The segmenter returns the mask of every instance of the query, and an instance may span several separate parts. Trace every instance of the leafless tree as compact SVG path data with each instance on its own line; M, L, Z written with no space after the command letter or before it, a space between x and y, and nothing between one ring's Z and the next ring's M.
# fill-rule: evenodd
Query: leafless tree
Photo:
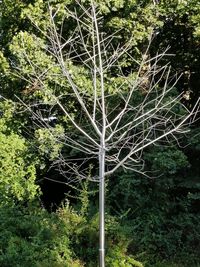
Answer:
M67 10L69 15L77 24L72 35L65 39L56 24L55 19L58 11L50 7L50 17L48 33L44 33L48 41L47 52L53 59L67 85L66 94L54 93L45 86L45 76L49 70L42 71L33 63L24 49L24 54L28 64L32 66L33 73L30 80L26 77L30 84L37 84L37 90L45 91L53 103L64 115L70 124L73 131L69 133L65 132L58 138L59 142L80 152L83 156L79 159L69 158L61 154L55 162L62 174L69 178L71 176L75 179L89 179L99 183L99 243L99 267L105 267L105 257L104 253L105 247L104 211L105 203L105 180L120 168L133 171L148 176L144 169L143 153L144 149L161 141L168 143L173 139L178 142L179 135L188 131L187 125L195 119L195 115L198 111L198 101L190 112L181 102L182 95L173 92L178 79L177 74L172 75L168 64L162 66L161 61L166 54L166 50L149 59L148 48L139 61L134 62L138 66L137 71L124 75L120 62L120 58L126 55L134 61L129 53L129 43L117 46L112 43L115 33L109 36L102 31L102 19L99 15L98 6L91 2L91 6L86 8L77 1L83 15L77 15L76 11ZM90 86L85 87L79 83L71 68L73 64L83 68L86 73ZM86 162L92 159L98 162L98 172L88 178L88 171ZM50 118L44 118L32 107L24 103L34 116L39 121L46 127ZM71 112L66 98L72 98L79 111L74 116Z

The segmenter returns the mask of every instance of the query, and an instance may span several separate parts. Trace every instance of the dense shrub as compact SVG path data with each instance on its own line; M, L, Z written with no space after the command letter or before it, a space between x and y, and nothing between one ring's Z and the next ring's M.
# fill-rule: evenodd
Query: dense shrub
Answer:
M128 247L129 252L133 254L144 253L142 259L153 266L158 262L167 261L179 263L184 266L195 265L200 261L200 229L199 225L200 215L199 205L200 201L199 192L199 176L188 176L188 169L190 165L186 156L180 150L159 147L158 146L145 154L147 167L152 170L152 174L158 175L158 178L145 178L133 173L119 173L109 182L108 198L110 213L121 218L121 222L125 230L128 226L131 231L130 237L132 240Z
M58 210L59 217L67 224L71 224L70 238L71 242L70 244L74 254L78 258L88 267L94 267L98 266L98 259L99 231L98 229L99 225L99 217L97 212L91 216L88 213L86 208L84 213L76 212L68 205L66 205ZM128 247L131 242L130 236L131 232L131 228L129 227L124 228L115 217L108 214L106 214L106 266L111 267L143 267L142 263L134 259L134 257L128 252ZM81 198L82 206L89 205L86 195L86 191L85 194L81 194Z
M70 250L69 236L70 232L70 224L64 223L57 214L49 214L44 210L37 207L33 208L29 206L26 208L18 206L13 207L7 206L1 206L0 211L1 215L0 220L0 266L7 267L46 267L44 266L53 267L78 267L83 266L77 261L72 261L72 253Z

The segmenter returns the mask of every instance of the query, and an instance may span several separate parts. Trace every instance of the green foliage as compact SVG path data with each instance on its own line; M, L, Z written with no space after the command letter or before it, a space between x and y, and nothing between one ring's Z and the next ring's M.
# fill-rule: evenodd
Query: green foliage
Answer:
M29 200L34 199L35 196L38 195L39 189L35 182L36 178L36 168L37 160L33 159L31 154L29 150L29 147L25 139L21 137L12 131L12 127L13 107L10 102L5 102L1 104L3 116L0 119L0 148L1 152L0 157L0 187L1 197L0 195L1 202L9 202L15 200Z
M157 170L158 174L160 172L163 174L167 173L168 174L174 174L178 172L178 171L182 169L182 170L189 167L190 165L188 161L187 156L180 150L178 150L175 146L174 148L170 147L165 147L159 146L154 148L150 151L145 154L145 158L146 160L151 162L151 165L152 171L156 172Z
M0 208L1 215L0 222L0 265L6 267L16 266L17 267L23 267L27 266L34 267L42 267L46 266L51 267L79 267L84 266L77 260L72 260L72 253L69 248L69 243L70 225L69 221L64 223L57 214L49 214L44 210L39 207L34 207L29 205L27 208L16 206L14 207L4 206Z
M36 143L38 147L39 151L40 154L44 156L48 156L50 160L52 160L58 157L59 153L60 149L61 151L62 146L63 145L58 142L58 140L60 137L61 139L64 131L63 128L59 125L56 126L56 127L48 129L44 128L43 129L41 128L35 131Z
M1 50L0 53L0 70L1 76L0 76L2 79L4 74L5 75L9 68L9 64L7 60L4 56Z
M130 239L127 234L128 230L130 232L128 228L126 232L117 220L116 218L108 215L106 215L106 242L107 246L106 253L106 265L109 267L122 267L120 266L129 267L143 267L142 263L134 259L134 257L130 254L128 250L128 246L130 243ZM94 267L98 265L97 258L98 260L98 226L99 218L97 213L92 217L84 218L75 226L73 234L71 237L73 249L77 257L81 259L89 267Z
M165 259L180 263L186 266L198 263L200 245L199 241L200 229L197 222L199 219L199 210L196 205L199 205L199 178L189 177L186 175L191 167L185 154L178 149L166 147L155 147L145 153L145 156L147 169L153 171L150 175L159 177L143 179L134 173L118 173L114 179L110 180L108 196L110 210L112 214L117 214L121 219L124 225L128 224L132 240L128 248L135 254L145 252L142 259L152 266L160 260ZM162 176L158 176L162 172Z
M18 61L19 59L18 65L21 74L26 75L33 72L33 67L35 64L35 70L38 71L35 75L38 75L42 73L46 68L48 69L51 65L51 59L43 50L45 49L45 45L43 40L33 34L30 34L26 32L21 31L17 34L19 35L14 36L11 44L10 45L10 50L14 56L18 55L17 56ZM29 64L26 63L29 62Z
M123 255L120 251L116 251L112 253L110 257L108 255L106 262L107 266L110 267L144 267L144 265L138 261L129 256Z
M15 134L11 134L7 136L1 133L0 134L0 147L1 151L0 160L0 181L1 200L9 201L12 196L18 200L25 200L34 198L38 191L38 187L35 183L36 175L35 163L30 161L30 155L28 155L28 148L26 145L24 140Z
M129 249L129 245L130 245L132 240L130 239L132 238L131 231L131 227L128 227L125 225L122 226L120 223L115 217L107 215L106 223L107 237L107 244L108 242L107 249L106 262L107 266L112 267L144 267L144 265L139 261L134 259L134 258L130 253Z
M58 209L57 213L59 217L65 224L70 225L70 242L71 248L78 259L85 263L85 266L92 267L96 267L98 264L98 240L99 217L98 213L91 213L88 200L91 192L89 190L88 184L86 181L82 186L82 190L79 190L79 193L77 197L81 203L75 206L76 210L71 207L68 202L64 205ZM131 236L131 227L124 227L116 217L106 214L106 256L106 266L111 267L117 266L132 267L144 267L140 261L134 259L129 250L129 245L131 242L130 234Z

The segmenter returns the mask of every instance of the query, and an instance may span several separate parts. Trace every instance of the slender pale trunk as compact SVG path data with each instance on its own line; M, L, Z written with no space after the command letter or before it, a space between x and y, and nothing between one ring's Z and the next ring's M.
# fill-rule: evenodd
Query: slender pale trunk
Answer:
M105 217L104 219L105 211L105 147L104 140L102 140L101 143L101 147L99 157L99 179L100 177L99 186L99 265L100 267L104 267L105 265Z
M105 96L104 87L104 72L102 60L102 54L101 43L98 25L98 21L96 17L96 14L95 5L92 0L93 21L96 34L96 40L97 44L98 56L99 63L98 72L100 76L101 92L101 100L102 124L102 130L100 135L101 137L100 141L99 160L99 266L101 267L105 267L105 212L105 153L106 149L105 144L106 122ZM96 91L96 85L94 90ZM95 102L96 100L96 94L95 96ZM95 68L96 70L96 66L95 64ZM94 59L95 61L95 56ZM96 76L96 71L95 74Z

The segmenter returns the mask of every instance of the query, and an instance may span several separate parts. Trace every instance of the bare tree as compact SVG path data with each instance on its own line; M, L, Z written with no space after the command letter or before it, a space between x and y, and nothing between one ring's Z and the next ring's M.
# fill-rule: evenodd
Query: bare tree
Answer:
M82 11L82 15L77 15L76 11L67 10L69 15L77 23L72 35L65 39L55 23L55 19L58 11L50 7L50 17L48 33L44 33L48 41L48 46L45 47L46 51L53 59L60 72L67 87L66 92L61 94L48 89L44 81L49 70L43 71L35 64L31 60L24 47L24 56L27 62L32 68L32 75L25 78L32 85L37 84L37 90L45 92L54 105L62 112L72 127L72 132L63 132L57 141L80 152L81 158L69 158L61 154L54 164L58 166L61 173L69 178L78 179L89 179L99 183L99 243L99 267L105 267L105 231L104 227L105 189L105 179L121 168L137 172L143 175L148 176L144 169L143 152L145 148L160 142L168 143L172 140L178 141L179 135L188 131L187 127L195 117L198 110L198 103L189 111L181 102L182 95L173 92L178 79L176 74L172 75L168 64L162 66L161 61L166 54L166 51L149 58L147 49L140 61L134 61L138 71L125 76L119 60L125 55L132 57L129 53L129 43L117 46L112 43L115 33L109 36L104 33L102 27L102 18L99 17L97 4L93 3L87 8L77 2ZM86 87L78 82L71 67L75 65L83 68L89 82ZM51 130L48 121L52 117L43 118L34 105L34 112L32 107L23 103L32 113L35 118ZM87 164L91 159L98 162L98 172L88 178ZM73 99L73 103L78 107L79 113L73 115L67 102L67 98ZM51 135L55 133L52 128Z

